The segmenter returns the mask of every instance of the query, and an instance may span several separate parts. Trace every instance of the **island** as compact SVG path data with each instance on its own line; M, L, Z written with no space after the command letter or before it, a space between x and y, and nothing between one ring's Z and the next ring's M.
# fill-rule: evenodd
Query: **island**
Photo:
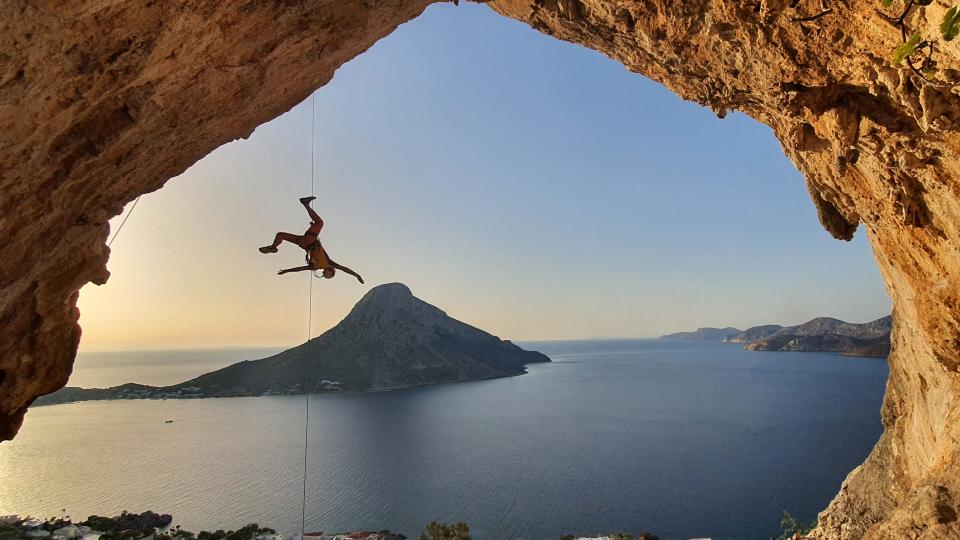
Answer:
M108 388L91 388L67 387L37 399L34 405L47 405L79 401L118 399L171 399L287 395L308 393L373 391L442 383L473 381L526 374L526 365L551 361L545 354L525 350L514 344L451 317L438 308L414 296L408 287L398 282L374 287L357 303L343 320L323 334L300 345L263 359L242 361L178 384L161 387L130 383Z

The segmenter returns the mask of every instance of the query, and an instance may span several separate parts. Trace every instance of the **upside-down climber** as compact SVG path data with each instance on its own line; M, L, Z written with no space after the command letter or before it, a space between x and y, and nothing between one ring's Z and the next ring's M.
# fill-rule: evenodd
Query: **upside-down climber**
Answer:
M272 244L268 246L260 247L259 251L263 253L274 253L278 251L277 247L284 241L292 243L302 248L306 253L306 265L287 269L280 270L277 275L282 275L291 272L322 270L323 277L329 279L334 277L336 270L340 270L357 278L361 284L364 282L361 276L349 268L337 263L330 258L320 242L318 236L323 226L323 221L309 204L316 198L311 196L299 199L300 203L305 207L312 221L306 232L302 235L296 235L291 233L281 232L277 233Z

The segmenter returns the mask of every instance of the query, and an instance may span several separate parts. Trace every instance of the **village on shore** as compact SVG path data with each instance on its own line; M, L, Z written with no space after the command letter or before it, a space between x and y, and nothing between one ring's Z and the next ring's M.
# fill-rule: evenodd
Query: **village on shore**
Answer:
M48 540L407 540L405 535L387 530L378 531L360 531L341 533L310 532L286 536L271 529L253 523L236 530L202 531L196 534L171 525L173 520L172 516L148 511L141 513L122 512L119 516L111 517L91 516L82 522L74 523L64 512L60 517L41 519L12 515L0 516L0 540L25 539ZM447 524L432 522L426 528L418 540L471 540L469 528L465 523ZM588 537L569 535L560 536L560 540L660 540L657 536L650 533L641 533L636 536L619 533L614 535Z

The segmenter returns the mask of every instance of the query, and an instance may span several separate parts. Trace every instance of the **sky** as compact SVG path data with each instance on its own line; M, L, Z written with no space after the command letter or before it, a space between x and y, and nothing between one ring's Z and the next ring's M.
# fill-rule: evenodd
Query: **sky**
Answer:
M437 4L340 69L332 81L291 111L256 129L252 136L220 147L157 192L145 195L112 246L109 283L81 290L82 351L294 345L335 325L372 285L398 281L453 316L509 340L653 336L703 326L794 324L822 315L860 323L888 314L891 305L863 230L850 243L833 240L819 224L801 176L785 156L769 128L739 113L720 120L710 110L681 100L661 86L588 49L549 38L480 5ZM302 251L286 243L274 256L257 252L279 230L301 234L308 220L296 199L311 192L311 107L315 107L315 207L326 222L321 238L331 257L364 275L366 286L347 276L313 282L313 328L307 328L309 274L275 275L278 269L302 264Z

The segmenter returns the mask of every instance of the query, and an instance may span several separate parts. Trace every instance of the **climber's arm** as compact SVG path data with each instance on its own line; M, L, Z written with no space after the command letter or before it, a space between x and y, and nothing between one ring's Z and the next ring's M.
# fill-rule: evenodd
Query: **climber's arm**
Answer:
M362 285L364 282L363 278L357 273L351 269L345 266L339 264L331 260L330 262L333 267L344 272L349 274L357 278Z
M292 272L308 271L313 269L311 265L305 265L303 266L285 269L283 269L278 272L278 275L281 275Z

